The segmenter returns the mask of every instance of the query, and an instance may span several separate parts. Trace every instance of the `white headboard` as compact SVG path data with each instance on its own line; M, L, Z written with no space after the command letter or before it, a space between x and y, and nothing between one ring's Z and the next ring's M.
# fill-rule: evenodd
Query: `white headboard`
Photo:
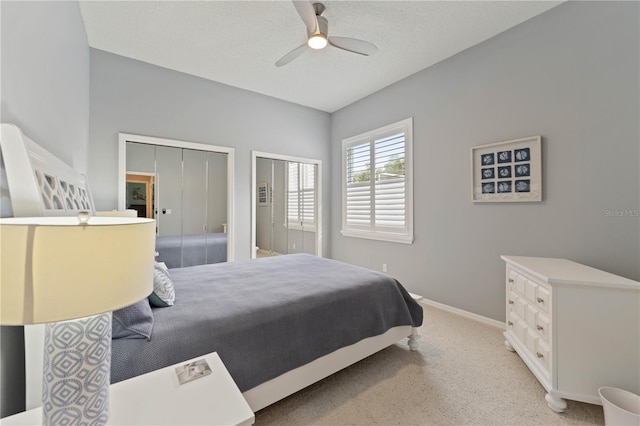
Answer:
M13 213L17 217L52 216L74 216L80 211L88 211L94 216L95 208L91 193L88 186L86 177L27 137L16 125L2 123L0 127L0 145L5 168ZM39 325L24 326L25 338L26 409L30 409L42 405L42 381L44 338L44 325Z
M14 216L68 216L75 215L80 211L89 211L94 215L95 209L92 197L89 190L86 177L24 135L16 125L1 123L0 141Z

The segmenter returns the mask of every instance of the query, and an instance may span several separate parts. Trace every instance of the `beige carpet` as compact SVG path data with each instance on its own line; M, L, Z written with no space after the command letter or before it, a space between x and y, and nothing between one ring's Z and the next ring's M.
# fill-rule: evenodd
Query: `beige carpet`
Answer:
M567 410L561 414L551 411L544 400L545 391L516 354L506 350L501 330L424 304L425 322L419 331L422 336L418 353L409 351L405 341L390 347L257 413L256 425L523 425L604 424L602 406L569 401Z

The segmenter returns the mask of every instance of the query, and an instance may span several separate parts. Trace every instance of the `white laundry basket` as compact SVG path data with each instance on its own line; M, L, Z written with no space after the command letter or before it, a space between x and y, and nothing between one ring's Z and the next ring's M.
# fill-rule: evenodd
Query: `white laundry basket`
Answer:
M610 387L602 387L597 389L603 404L604 415L605 419L605 425L610 426L616 426L631 425L636 426L640 425L640 396L628 391L622 389Z

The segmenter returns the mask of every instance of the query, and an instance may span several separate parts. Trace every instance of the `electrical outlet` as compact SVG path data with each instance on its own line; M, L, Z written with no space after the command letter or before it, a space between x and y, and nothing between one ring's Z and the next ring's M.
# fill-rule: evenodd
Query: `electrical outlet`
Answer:
M384 263L382 265L382 270L383 272L387 272L387 265L388 264Z

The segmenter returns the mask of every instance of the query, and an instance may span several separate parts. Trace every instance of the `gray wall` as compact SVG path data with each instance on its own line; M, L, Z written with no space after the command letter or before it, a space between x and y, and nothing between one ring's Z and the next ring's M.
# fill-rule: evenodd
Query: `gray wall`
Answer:
M118 132L123 132L225 146L235 148L235 259L250 258L250 196L251 150L264 151L293 156L317 158L327 165L330 157L330 116L326 113L185 74L173 71L98 50L91 49L91 104L89 157L90 179L97 210L117 208ZM329 173L325 173L324 199L329 200ZM327 230L330 226L330 213L328 208L323 219ZM328 254L329 232L323 238L324 249Z
M1 47L2 65L1 81L2 91L1 107L2 121L18 125L26 135L57 156L83 173L87 171L87 145L89 122L89 50L87 38L77 2L36 2L1 1L2 43Z
M389 271L412 291L433 300L498 320L504 320L504 266L500 254L563 257L636 280L640 279L640 220L633 210L639 209L639 94L639 2L611 3L589 2L569 2L332 114L332 257L378 270L387 262ZM341 186L340 173L342 139L409 117L414 117L414 193L415 241L412 246L341 237ZM470 148L477 145L534 135L543 135L543 175L544 201L533 204L471 204L470 199Z
M19 2L1 1L1 23L1 121L17 124L26 135L80 171L86 172L87 166L89 111L89 50L87 38L77 2ZM24 410L24 364L22 327L2 327L0 349L0 418Z

